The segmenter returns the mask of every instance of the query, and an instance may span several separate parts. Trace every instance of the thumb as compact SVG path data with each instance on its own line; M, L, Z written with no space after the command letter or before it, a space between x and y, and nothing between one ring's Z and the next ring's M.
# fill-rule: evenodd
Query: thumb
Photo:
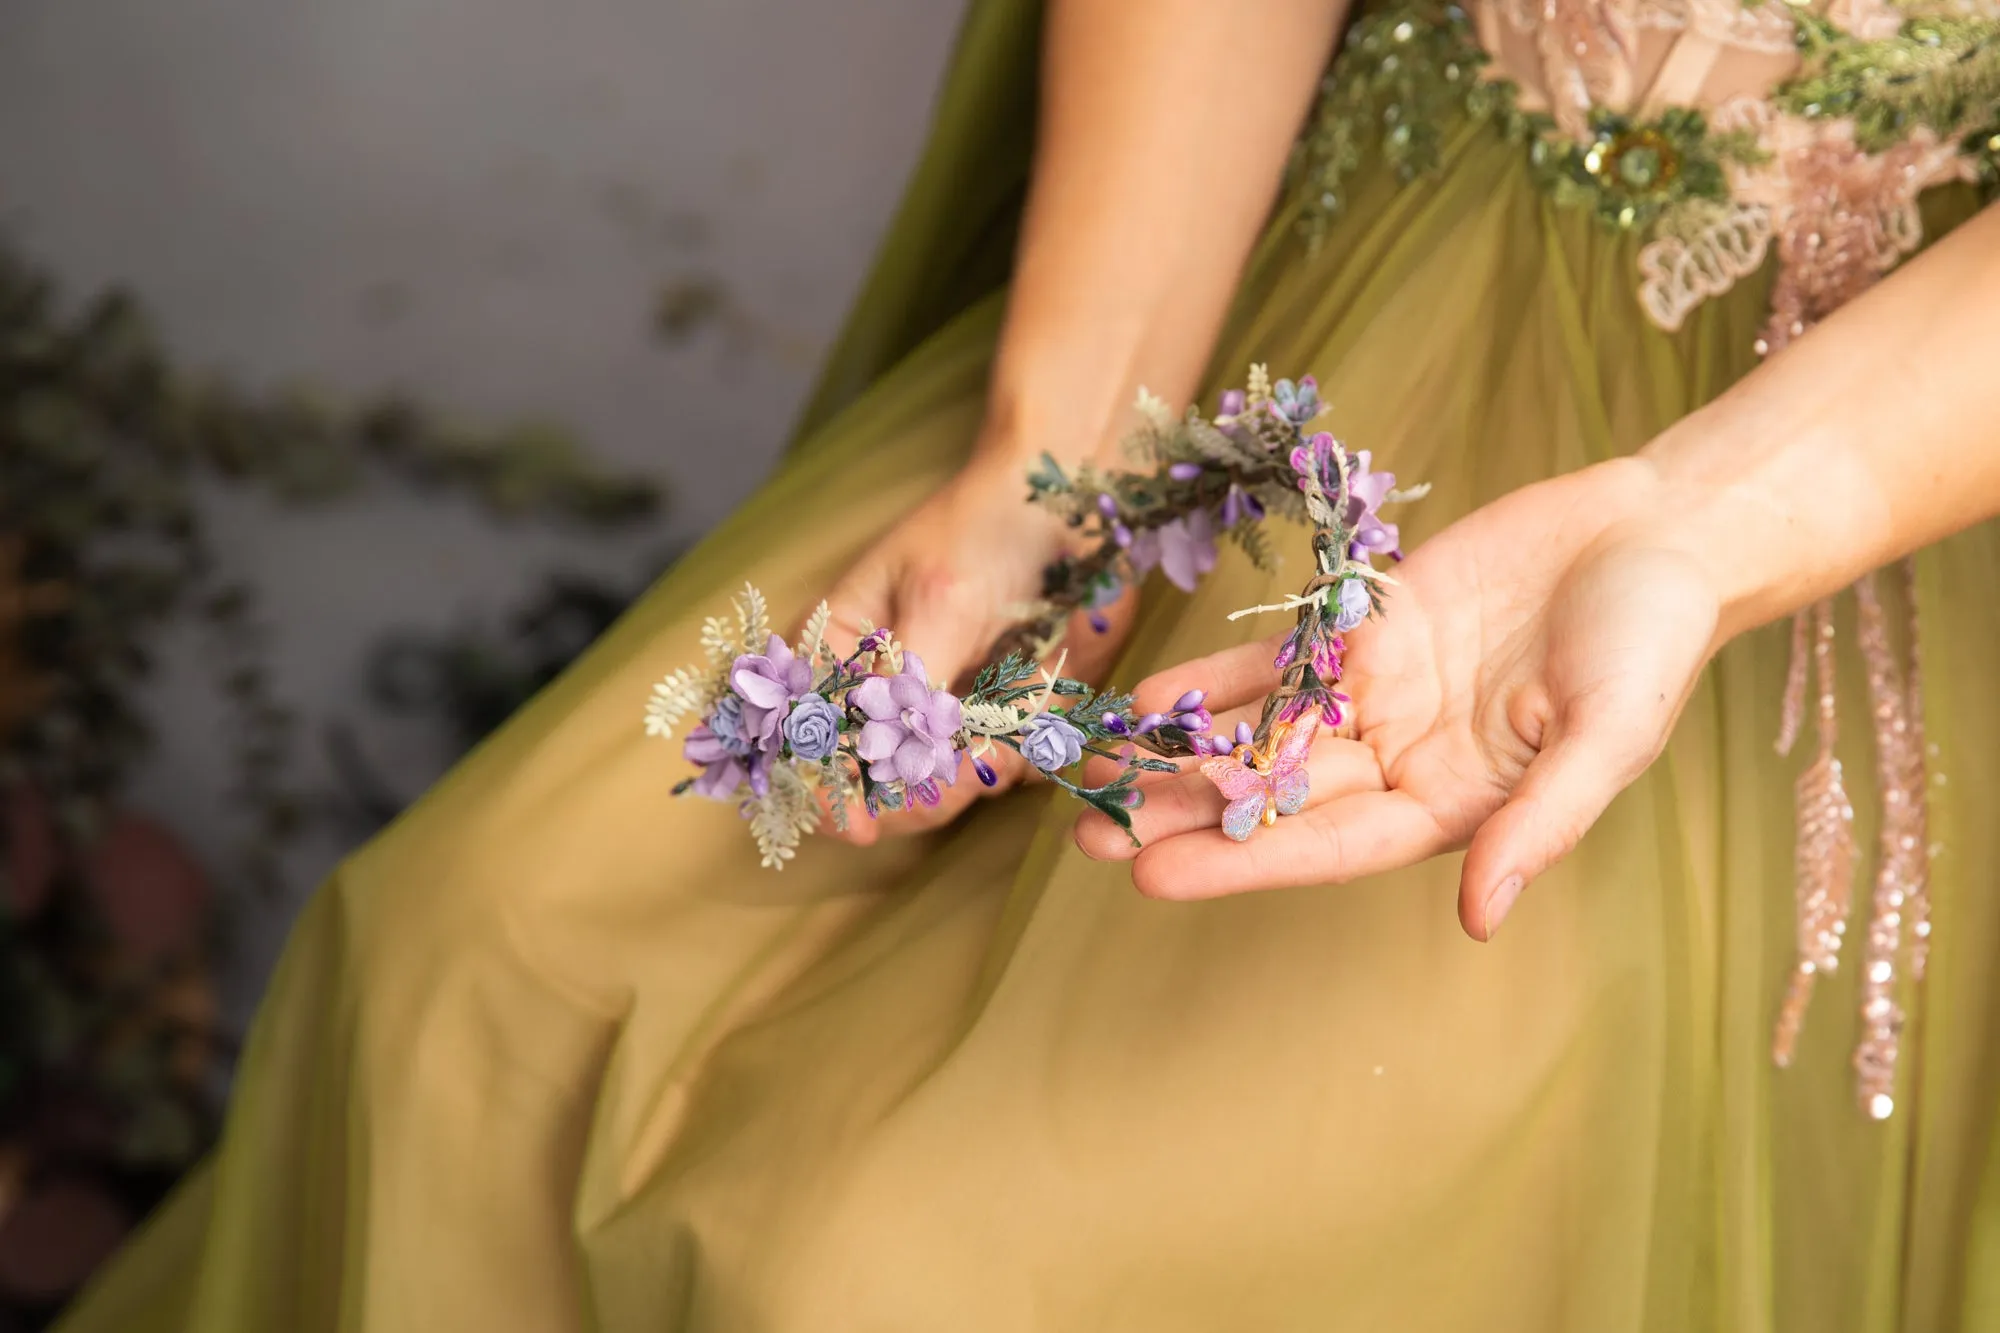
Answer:
M1567 729L1535 757L1506 803L1479 827L1469 846L1462 868L1459 911L1462 927L1475 940L1489 941L1514 905L1524 887L1572 851L1618 793L1645 769L1658 752L1658 744L1643 744L1597 709L1591 718Z

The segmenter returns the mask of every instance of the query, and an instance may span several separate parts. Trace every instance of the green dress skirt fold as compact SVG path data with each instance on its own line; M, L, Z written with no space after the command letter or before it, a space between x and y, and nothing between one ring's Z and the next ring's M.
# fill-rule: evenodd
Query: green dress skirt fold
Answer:
M1923 554L1918 585L1935 753L1935 952L1908 1036L1898 1114L1875 1124L1852 1099L1853 976L1828 978L1792 1069L1771 1067L1770 1029L1792 962L1792 765L1774 756L1789 636L1773 627L1731 645L1707 673L1664 755L1483 947L1456 926L1454 857L1357 883L1182 905L1142 900L1122 867L1088 862L1069 840L1076 808L1041 786L982 803L948 830L860 850L822 838L772 874L727 806L668 796L686 766L640 727L651 681L698 654L700 623L751 579L781 619L801 616L858 554L960 465L978 428L1030 143L1037 20L1032 5L977 4L941 99L939 131L786 462L748 502L669 572L587 655L320 887L299 920L246 1047L222 1144L59 1325L64 1333L432 1333L454 1329L690 1333L1312 1330L1316 1333L1852 1333L2000 1329L2000 828L1999 543L1983 528ZM1410 185L1365 162L1326 244L1309 252L1289 205L1272 217L1215 355L1207 396L1258 363L1319 379L1338 436L1433 493L1404 526L1410 541L1519 486L1632 451L1753 367L1766 283L1749 281L1662 333L1633 300L1634 245L1538 190L1518 146L1470 122L1448 133L1436 176ZM1193 595L1154 580L1113 679L1122 682L1269 630L1224 613L1292 590L1298 569L1263 575L1232 549ZM1848 772L1866 848L1874 799L1866 728L1850 727ZM1866 716L1851 631L1841 647L1847 717ZM1929 199L1933 235L1973 205L1947 192Z

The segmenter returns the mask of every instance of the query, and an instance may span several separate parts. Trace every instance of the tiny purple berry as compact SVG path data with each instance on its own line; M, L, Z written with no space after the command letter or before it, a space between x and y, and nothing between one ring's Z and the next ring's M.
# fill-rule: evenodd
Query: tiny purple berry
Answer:
M1131 729L1122 716L1115 712L1106 711L1101 717L1102 724L1107 731L1120 735L1131 735Z
M1178 462L1171 465L1168 470L1168 475L1174 480L1184 482L1195 480L1203 473L1200 465L1192 462Z
M997 784L997 773L993 767L982 759L975 756L971 761L976 775L981 783L989 788Z
M1133 535L1130 529L1121 521L1114 521L1112 527L1112 533L1114 540L1119 547L1124 548L1131 546L1133 539Z
M1108 632L1110 625L1109 619L1100 612L1092 611L1088 617L1088 622L1095 633L1102 634Z
M1118 505L1114 497L1108 493L1100 493L1097 498L1096 504L1099 511L1107 517L1116 517L1118 510Z

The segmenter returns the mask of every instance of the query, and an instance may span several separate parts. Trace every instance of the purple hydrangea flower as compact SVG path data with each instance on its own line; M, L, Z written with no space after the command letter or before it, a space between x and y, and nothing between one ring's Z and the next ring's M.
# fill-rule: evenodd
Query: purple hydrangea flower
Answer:
M1020 751L1038 769L1050 772L1071 766L1080 760L1085 742L1084 733L1061 716L1051 713L1042 713L1028 720L1020 733Z
M795 656L779 635L771 634L765 653L736 657L729 675L731 688L742 700L742 736L760 751L775 751L779 746L782 727L793 702L808 692L813 684L811 663Z
M688 761L701 766L703 771L693 780L692 789L698 795L717 800L730 800L746 782L761 797L768 789L770 755L750 749L734 729L735 724L724 712L725 706L735 700L739 713L741 705L732 695L727 695L708 720L693 729L684 743L683 754ZM720 731L714 724L718 719L723 724Z
M1169 580L1184 591L1194 591L1200 577L1214 568L1217 558L1213 525L1207 511L1197 511L1137 535L1127 550L1136 570L1142 575L1156 565L1164 571Z
M1233 482L1223 500L1220 513L1221 527L1228 529L1245 520L1261 520L1266 516L1265 508L1255 496Z
M1335 596L1336 615L1334 623L1336 629L1344 633L1353 630L1366 620L1372 608L1371 599L1362 579L1358 577L1351 577L1341 581Z
M797 758L810 761L820 761L832 755L838 746L840 711L818 693L807 693L800 697L783 723L783 735Z
M1330 432L1318 432L1303 444L1294 448L1289 459L1291 466L1300 479L1299 484L1301 490L1307 489L1307 478L1316 479L1322 492L1331 499L1338 492L1338 476L1335 463L1336 439Z
M952 741L962 724L961 702L947 691L930 689L921 659L914 653L904 652L902 673L895 676L872 675L853 688L847 699L868 717L856 742L856 753L869 763L869 777L876 782L920 783L935 776L948 784L955 781L958 753Z
M1378 553L1399 554L1399 532L1396 525L1384 523L1379 516L1379 509L1395 486L1394 473L1371 471L1371 451L1362 450L1349 459L1349 500L1345 520L1352 535L1351 553L1356 557Z
M1272 387L1271 412L1297 426L1302 426L1318 415L1321 407L1316 380L1313 376L1306 376L1295 384L1291 380L1280 379Z

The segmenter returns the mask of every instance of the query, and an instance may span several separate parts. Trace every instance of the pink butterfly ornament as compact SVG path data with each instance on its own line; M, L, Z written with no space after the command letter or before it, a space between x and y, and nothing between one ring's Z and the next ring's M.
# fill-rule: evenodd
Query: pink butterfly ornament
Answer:
M1204 760L1200 770L1230 801L1221 820L1224 833L1234 841L1244 842L1260 824L1274 824L1278 815L1294 815L1304 808L1309 792L1309 775L1305 763L1319 724L1319 712L1314 708L1280 730L1269 759L1260 759L1249 746L1241 746L1230 755Z

